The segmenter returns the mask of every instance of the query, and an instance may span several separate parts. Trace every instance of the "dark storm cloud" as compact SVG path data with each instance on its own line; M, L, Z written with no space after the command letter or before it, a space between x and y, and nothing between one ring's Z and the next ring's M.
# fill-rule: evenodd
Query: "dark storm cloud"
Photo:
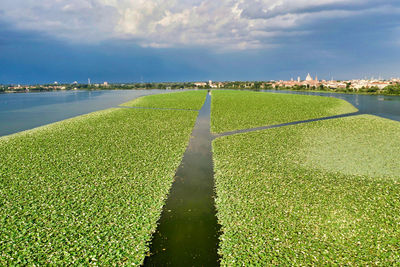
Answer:
M230 2L220 6L214 3L213 14L203 22L195 19L183 24L185 17L175 17L167 15L169 25L168 31L161 27L160 34L148 37L125 36L121 37L107 35L111 28L104 32L105 39L92 43L66 39L58 34L40 28L28 29L14 23L12 19L0 18L0 83L29 83L86 81L89 77L94 81L124 82L147 81L219 80L253 80L286 79L300 75L305 76L307 72L316 73L322 78L354 78L380 74L386 77L400 76L400 3L395 1L315 1L309 0L307 5L292 4L283 9L279 7L273 8L267 3L278 3L279 1L263 1L263 7L251 0L237 5L233 11L236 15L222 20L224 12L229 9ZM79 28L80 19L74 22L73 18L80 12L68 11L71 17L65 24L74 23L82 33L91 29L90 23L86 21L87 27ZM195 5L202 8L201 14L207 14L207 9L211 4L206 1L197 1ZM162 41L168 43L167 48L157 42L165 36L170 36ZM261 10L269 7L273 10L267 15ZM188 10L190 2L186 1L183 9ZM92 31L101 36L100 27ZM170 43L169 38L183 41ZM115 10L111 6L101 10ZM280 1L284 3L293 3L294 1ZM142 45L147 42L155 45ZM65 25L59 29L64 29L69 25ZM197 33L199 38L194 40ZM54 20L55 16L49 16Z

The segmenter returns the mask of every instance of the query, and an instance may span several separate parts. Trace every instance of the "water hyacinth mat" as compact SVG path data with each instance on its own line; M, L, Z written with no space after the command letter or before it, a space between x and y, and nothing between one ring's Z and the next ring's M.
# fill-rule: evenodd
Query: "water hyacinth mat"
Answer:
M141 264L148 250L148 246L176 171L188 143L198 112L190 111L136 109L124 109L120 108L101 111L59 122L35 129L0 138L0 265L20 265L97 264L101 265L134 264Z
M220 252L223 266L241 265L397 265L400 261L400 168L398 162L400 155L400 123L369 115L357 116L316 122L218 138L213 143L213 151L215 168L217 216L223 233L220 239Z

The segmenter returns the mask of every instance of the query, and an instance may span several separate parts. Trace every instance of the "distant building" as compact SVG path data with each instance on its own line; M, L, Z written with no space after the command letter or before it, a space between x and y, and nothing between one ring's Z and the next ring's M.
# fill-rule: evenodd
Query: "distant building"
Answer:
M103 84L103 86L108 86L109 85L107 81L106 80Z
M193 84L197 87L202 87L207 85L207 83L203 82L196 82Z
M330 80L331 81L323 80L319 80L317 74L314 80L308 72L306 79L302 82L300 77L297 78L297 81L293 81L293 79L286 81L281 80L277 82L272 82L271 85L273 88L280 87L287 87L289 88L297 86L305 86L308 88L312 88L312 87L316 88L322 85L327 88L335 89L339 88L344 89L352 89L359 90L365 88L377 87L380 91L391 84L400 83L400 78L393 78L390 80L376 80L371 77L371 80L365 79L361 80L357 79L356 80L340 81Z
M217 88L218 86L214 84L213 84L212 80L209 80L209 86L212 88Z

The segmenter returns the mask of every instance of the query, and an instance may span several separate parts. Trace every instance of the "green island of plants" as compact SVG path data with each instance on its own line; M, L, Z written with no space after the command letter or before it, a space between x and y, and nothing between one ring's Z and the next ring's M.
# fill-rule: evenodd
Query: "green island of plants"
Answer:
M0 265L104 265L141 264L148 250L148 244L154 231L176 170L179 165L187 144L198 113L193 111L134 109L124 109L120 108L100 111L16 134L0 138Z
M342 114L354 112L358 110L347 102L341 99L325 97L287 94L225 90L212 90L212 107L211 128L212 132L217 133L243 129L291 122Z
M400 155L400 123L369 115L357 116L309 123L223 137L214 140L213 149L215 169L217 214L223 233L220 239L220 253L222 257L222 266L309 265L375 265L392 266L400 263L400 166L398 162Z
M135 107L154 108L179 109L196 110L200 110L204 103L206 97L207 91L205 90L199 90L197 91L191 91L177 92L165 94L161 94L145 96L123 104L121 106Z

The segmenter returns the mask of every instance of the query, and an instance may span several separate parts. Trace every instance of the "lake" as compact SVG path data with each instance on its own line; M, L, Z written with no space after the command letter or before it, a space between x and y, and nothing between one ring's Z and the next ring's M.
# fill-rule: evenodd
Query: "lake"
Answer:
M29 129L95 111L118 106L120 104L141 96L169 92L165 90L100 90L98 91L68 91L25 93L0 94L0 136L6 135ZM359 109L361 113L373 114L394 120L400 121L400 96L365 95L310 92L264 90L267 92L316 95L340 98L346 100Z
M58 121L84 114L100 110L118 106L120 104L141 96L166 92L166 90L101 90L97 91L64 91L46 92L24 93L12 93L0 94L0 136L7 135Z
M263 92L284 93L296 94L311 95L315 95L340 98L349 102L355 106L361 113L377 115L386 118L394 120L400 121L400 96L369 95L353 94L348 94L316 92L284 91L286 90L263 90Z

